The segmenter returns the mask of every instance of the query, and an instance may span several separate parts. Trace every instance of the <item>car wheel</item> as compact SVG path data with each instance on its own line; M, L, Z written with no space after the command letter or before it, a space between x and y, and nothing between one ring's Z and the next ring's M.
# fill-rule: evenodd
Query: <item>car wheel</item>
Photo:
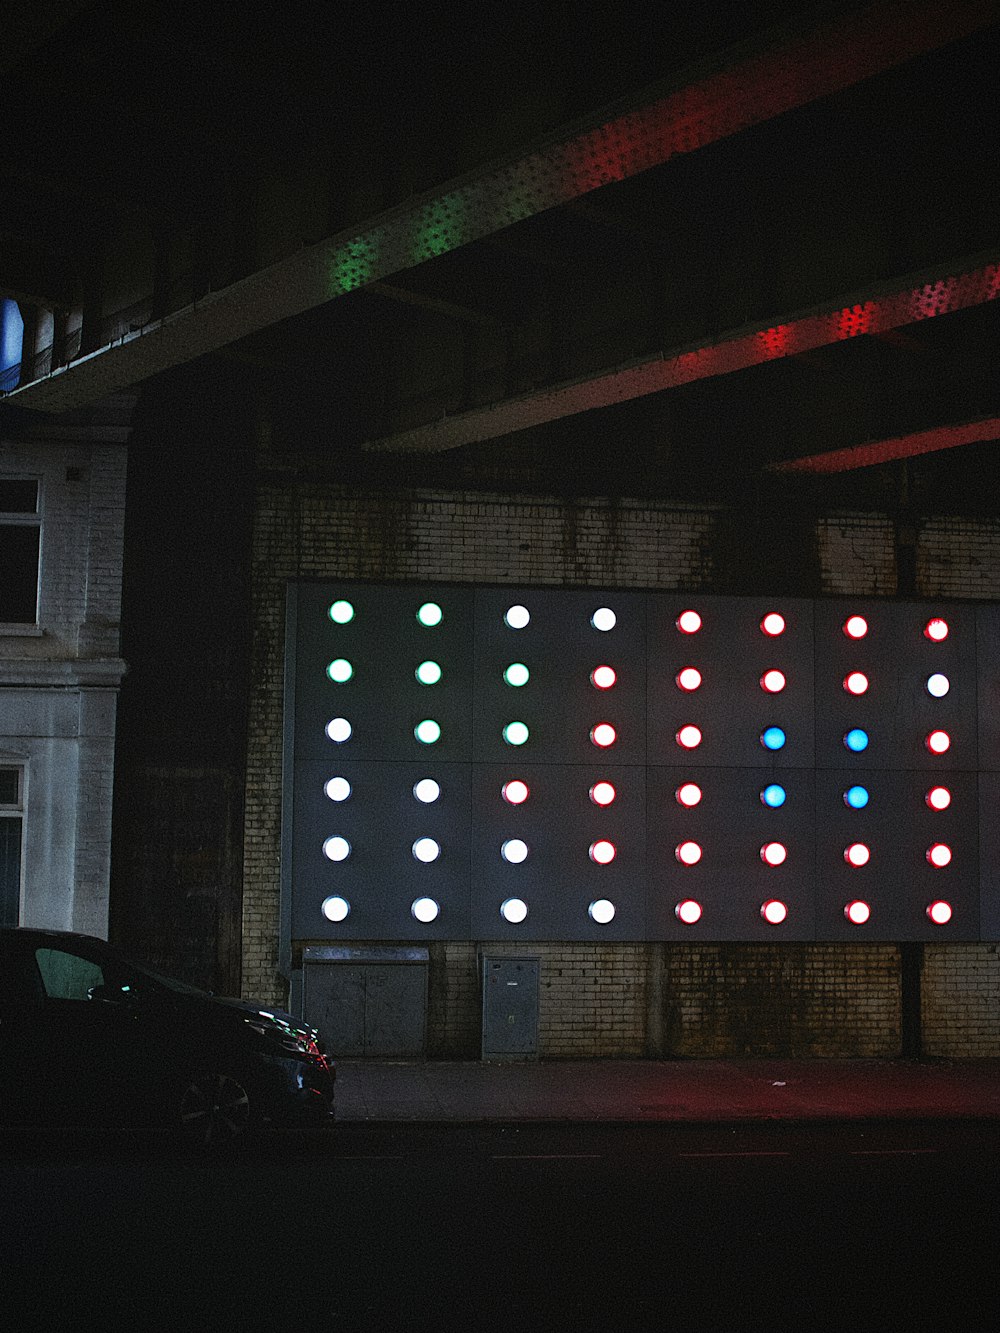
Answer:
M179 1127L185 1140L195 1146L207 1148L223 1147L246 1137L250 1124L250 1103L246 1088L236 1079L224 1073L197 1077L190 1080L180 1099Z

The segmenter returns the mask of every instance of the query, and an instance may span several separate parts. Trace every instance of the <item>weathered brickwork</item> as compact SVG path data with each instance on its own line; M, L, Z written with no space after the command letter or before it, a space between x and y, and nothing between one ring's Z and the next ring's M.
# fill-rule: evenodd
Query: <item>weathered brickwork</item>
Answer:
M817 524L817 541L824 592L834 595L889 596L897 591L897 575L893 525L886 515L840 512L820 519Z
M922 996L923 1051L930 1056L1000 1057L1000 952L996 943L960 945L926 945L924 953Z

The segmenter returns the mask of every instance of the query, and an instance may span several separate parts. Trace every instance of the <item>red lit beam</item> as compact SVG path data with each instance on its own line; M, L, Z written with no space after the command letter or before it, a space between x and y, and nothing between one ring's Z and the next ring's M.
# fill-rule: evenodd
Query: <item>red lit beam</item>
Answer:
M495 233L536 214L581 197L606 184L625 179L874 76L996 22L996 0L881 0L803 31L801 25L765 35L755 46L726 51L682 88L647 90L622 105L615 116L578 124L532 148L463 176L372 219L367 227L333 236L84 358L14 392L20 407L51 412L70 410L326 302Z
M857 469L979 442L1000 440L1000 417L991 417L972 422L935 428L771 464L767 468L769 472L827 474Z
M734 372L868 334L876 334L994 300L1000 293L1000 253L975 259L950 272L909 276L875 294L838 301L831 308L802 313L777 324L762 324L724 334L712 342L659 354L588 377L470 411L365 444L372 451L442 451L494 438L576 414L630 400L695 381Z

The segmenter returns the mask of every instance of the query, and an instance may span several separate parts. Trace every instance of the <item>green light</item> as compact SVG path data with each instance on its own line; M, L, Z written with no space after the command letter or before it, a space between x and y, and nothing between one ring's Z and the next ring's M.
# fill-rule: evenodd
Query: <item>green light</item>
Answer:
M353 605L349 601L341 599L334 602L329 609L329 618L336 623L341 625L349 623L353 618L355 613Z
M441 735L441 727L434 719L425 719L418 723L414 730L415 737L423 744L432 744L438 741Z
M334 295L348 292L364 285L373 279L381 248L382 234L377 228L366 234L353 238L335 251L330 264L330 284Z
M521 663L512 663L506 669L503 674L504 679L507 684L513 687L519 687L523 686L528 682L530 673L527 667Z
M353 675L353 668L351 663L347 659L339 658L329 663L327 670L328 677L335 683L344 683L350 680Z
M416 669L415 673L417 681L424 685L435 685L441 680L442 672L440 665L433 661L428 660L421 663Z
M434 627L440 624L443 618L443 613L441 607L437 604L433 602L428 602L421 605L417 612L417 619L419 623L425 627Z
M503 738L509 744L516 746L522 745L528 740L529 734L529 729L522 721L512 721L503 728Z

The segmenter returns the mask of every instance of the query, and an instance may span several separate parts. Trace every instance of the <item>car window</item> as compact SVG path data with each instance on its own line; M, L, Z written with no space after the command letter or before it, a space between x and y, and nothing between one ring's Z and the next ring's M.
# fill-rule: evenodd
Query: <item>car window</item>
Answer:
M78 1000L88 1000L90 988L105 983L104 972L99 964L87 958L62 950L50 948L40 948L35 951L35 957L47 997L55 999Z

